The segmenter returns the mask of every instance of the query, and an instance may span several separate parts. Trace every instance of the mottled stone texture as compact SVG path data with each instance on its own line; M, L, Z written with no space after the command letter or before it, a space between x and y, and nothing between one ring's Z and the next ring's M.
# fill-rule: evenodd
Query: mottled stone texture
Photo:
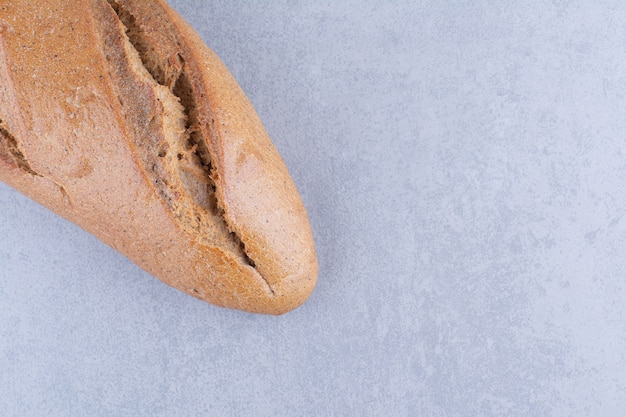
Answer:
M312 298L300 309L281 318L250 315L209 306L167 287L85 233L2 185L0 190L0 416L369 416L619 416L626 408L626 24L626 6L623 2L371 1L171 1L225 61L251 98L293 175L309 211L320 258L319 284Z

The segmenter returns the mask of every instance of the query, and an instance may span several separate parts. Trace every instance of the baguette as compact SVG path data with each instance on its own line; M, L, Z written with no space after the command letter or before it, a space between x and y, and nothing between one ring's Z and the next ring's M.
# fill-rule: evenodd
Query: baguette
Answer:
M317 278L317 259L306 211L291 177L252 106L226 67L182 18L162 0L11 0L0 5L0 180L91 233L170 286L218 306L265 314L281 314L300 306L312 292Z

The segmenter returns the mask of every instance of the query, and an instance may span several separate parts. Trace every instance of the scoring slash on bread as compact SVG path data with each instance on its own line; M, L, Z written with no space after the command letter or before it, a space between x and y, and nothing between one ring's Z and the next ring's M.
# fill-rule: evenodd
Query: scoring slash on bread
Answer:
M317 275L317 259L307 215L295 185L248 99L224 65L191 28L164 0L11 0L0 2L0 180L82 227L164 282L193 296L219 306L260 313L281 314L300 306L314 289Z

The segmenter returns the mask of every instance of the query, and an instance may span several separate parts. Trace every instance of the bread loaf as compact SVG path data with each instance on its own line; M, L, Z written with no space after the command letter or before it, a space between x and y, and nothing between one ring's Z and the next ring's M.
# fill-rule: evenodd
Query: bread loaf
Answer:
M0 3L0 180L82 227L164 282L193 296L219 306L266 314L282 314L302 304L313 290L317 275L317 261L308 219L296 187L251 104L225 66L181 17L162 0L12 0Z

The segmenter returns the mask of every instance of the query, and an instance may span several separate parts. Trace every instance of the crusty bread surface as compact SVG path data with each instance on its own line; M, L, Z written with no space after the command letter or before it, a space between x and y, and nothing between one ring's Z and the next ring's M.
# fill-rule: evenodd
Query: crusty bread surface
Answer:
M250 102L225 66L181 17L162 0L12 0L0 5L0 180L89 231L167 284L215 305L252 312L280 315L301 305L312 292L317 278L317 259L307 215L295 185Z

